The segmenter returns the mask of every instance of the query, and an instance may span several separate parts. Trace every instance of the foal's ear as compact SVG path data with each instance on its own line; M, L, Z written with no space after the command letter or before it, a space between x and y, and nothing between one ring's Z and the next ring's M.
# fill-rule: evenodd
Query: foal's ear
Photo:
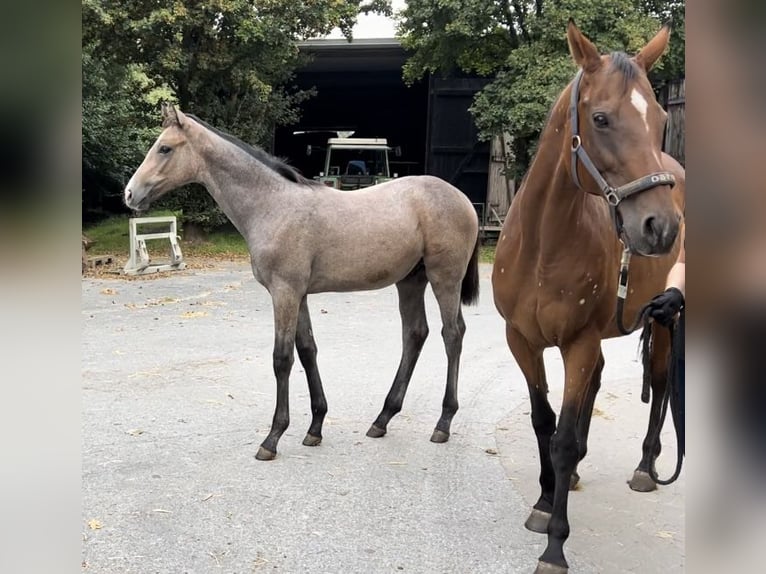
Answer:
M590 40L585 37L577 27L573 18L570 18L567 27L567 38L570 52L576 64L581 67L587 72L592 72L598 69L601 65L601 58L597 48Z
M181 124L178 114L175 107L171 104L167 102L161 102L162 123L162 127L165 128L174 125L180 126Z
M664 52L668 44L670 33L670 24L665 24L660 30L641 50L635 57L636 62L648 72Z

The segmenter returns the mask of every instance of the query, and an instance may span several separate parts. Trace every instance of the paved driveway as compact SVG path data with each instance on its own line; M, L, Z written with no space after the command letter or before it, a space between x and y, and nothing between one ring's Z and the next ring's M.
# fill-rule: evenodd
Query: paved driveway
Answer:
M440 412L446 368L435 299L427 292L427 309L431 330L403 407L383 439L367 439L365 432L380 410L399 360L400 338L395 288L371 292L314 295L309 300L329 410L321 446L311 448L300 445L310 420L308 390L297 359L291 379L291 425L281 440L276 461L260 462L253 457L272 420L275 388L271 363L273 332L270 299L244 264L227 263L210 270L189 270L146 280L84 279L82 283L83 489L83 571L105 573L451 573L529 573L543 549L546 537L526 531L522 525L537 495L537 452L523 379L505 344L503 324L492 303L489 265L481 265L481 304L464 309L467 326L459 391L460 405L448 444L433 444L428 440ZM593 422L588 457L580 464L581 488L570 496L571 537L565 546L572 574L640 572L644 574L684 572L684 475L676 484L645 495L629 491L626 483L638 461L648 409L641 401L637 335L605 342L606 368ZM545 356L555 409L560 401L562 363L553 349ZM673 437L665 433L661 472L667 475L674 462Z

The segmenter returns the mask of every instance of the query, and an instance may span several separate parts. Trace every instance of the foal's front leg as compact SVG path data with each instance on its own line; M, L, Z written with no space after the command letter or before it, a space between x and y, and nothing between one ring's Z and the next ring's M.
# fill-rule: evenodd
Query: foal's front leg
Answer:
M272 296L275 328L275 340L273 352L273 366L277 384L276 401L276 406L271 429L268 435L261 445L255 457L259 460L271 460L276 457L278 441L289 425L289 376L294 360L294 350L300 303L302 296L296 294L293 289L286 286L276 287L272 285L269 290Z
M307 446L316 446L320 444L322 439L322 426L327 410L327 404L316 361L317 349L313 334L310 316L306 296L301 299L296 336L296 346L300 361L304 368L306 375L311 399L312 421L303 442Z

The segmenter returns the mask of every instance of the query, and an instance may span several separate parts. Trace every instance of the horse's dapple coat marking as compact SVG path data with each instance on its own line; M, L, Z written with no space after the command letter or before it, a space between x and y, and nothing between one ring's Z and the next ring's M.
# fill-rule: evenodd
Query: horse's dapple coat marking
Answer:
M664 289L665 277L677 256L683 224L684 171L677 162L660 151L665 114L656 101L646 74L667 46L669 30L664 27L633 59L622 53L603 56L570 20L567 32L570 52L582 71L579 98L570 83L556 101L542 134L536 156L510 208L498 243L492 278L494 301L504 321L508 345L526 378L531 402L531 418L539 449L541 494L525 526L549 536L537 569L537 574L564 574L568 569L562 546L569 535L567 507L569 489L578 479L576 464L585 456L590 422L604 364L600 340L619 335L615 318L618 272L624 243L636 256L630 268L630 287L624 313L633 318L644 303ZM651 372L654 395L642 457L630 486L638 490L657 488L646 473L660 453L660 443L649 439L659 419L669 345L666 329L656 329ZM629 196L616 205L614 221L605 197L582 161L572 162L573 129L570 100L575 100L581 146L608 185L618 187L657 172L671 172L677 183L671 190L667 178L658 178L655 185ZM558 421L547 397L548 386L543 360L543 349L554 346L560 349L565 368L564 396ZM581 187L574 182L574 164Z
M320 444L327 405L316 361L317 350L312 331L307 299L310 293L375 289L396 283L402 324L403 349L400 365L380 414L369 429L368 436L383 436L390 419L400 410L414 368L428 332L424 299L425 288L429 282L439 305L448 366L443 408L431 440L442 443L449 437L451 421L458 407L457 387L459 363L465 326L460 305L474 303L478 297L478 217L468 198L451 184L430 176L405 177L357 191L342 192L306 179L291 167L271 155L170 106L163 106L163 130L125 189L125 204L134 209L144 209L166 192L189 183L202 184L247 241L255 278L268 289L273 301L275 332L273 363L277 386L276 407L271 429L256 456L263 461L276 457L278 441L289 425L288 380L296 350L307 375L313 417L303 444L311 446Z

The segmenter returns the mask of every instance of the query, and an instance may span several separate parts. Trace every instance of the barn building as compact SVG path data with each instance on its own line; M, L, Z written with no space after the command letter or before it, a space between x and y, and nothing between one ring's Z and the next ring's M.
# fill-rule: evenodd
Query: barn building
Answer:
M391 171L401 176L412 174L431 174L450 182L466 194L481 212L487 202L491 169L490 143L479 141L472 116L468 110L474 94L486 84L487 79L472 77L429 77L407 87L402 78L402 68L408 56L397 39L362 38L349 43L343 39L319 39L301 43L301 49L312 56L312 62L297 73L296 84L301 89L315 88L317 94L302 105L303 114L297 124L278 128L275 133L274 154L286 158L307 176L317 176L323 167L323 152L306 154L308 145L314 150L323 148L329 137L335 137L337 131L353 131L353 137L371 137L386 138L390 146L401 149L401 154L391 156ZM499 205L503 215L508 207Z

